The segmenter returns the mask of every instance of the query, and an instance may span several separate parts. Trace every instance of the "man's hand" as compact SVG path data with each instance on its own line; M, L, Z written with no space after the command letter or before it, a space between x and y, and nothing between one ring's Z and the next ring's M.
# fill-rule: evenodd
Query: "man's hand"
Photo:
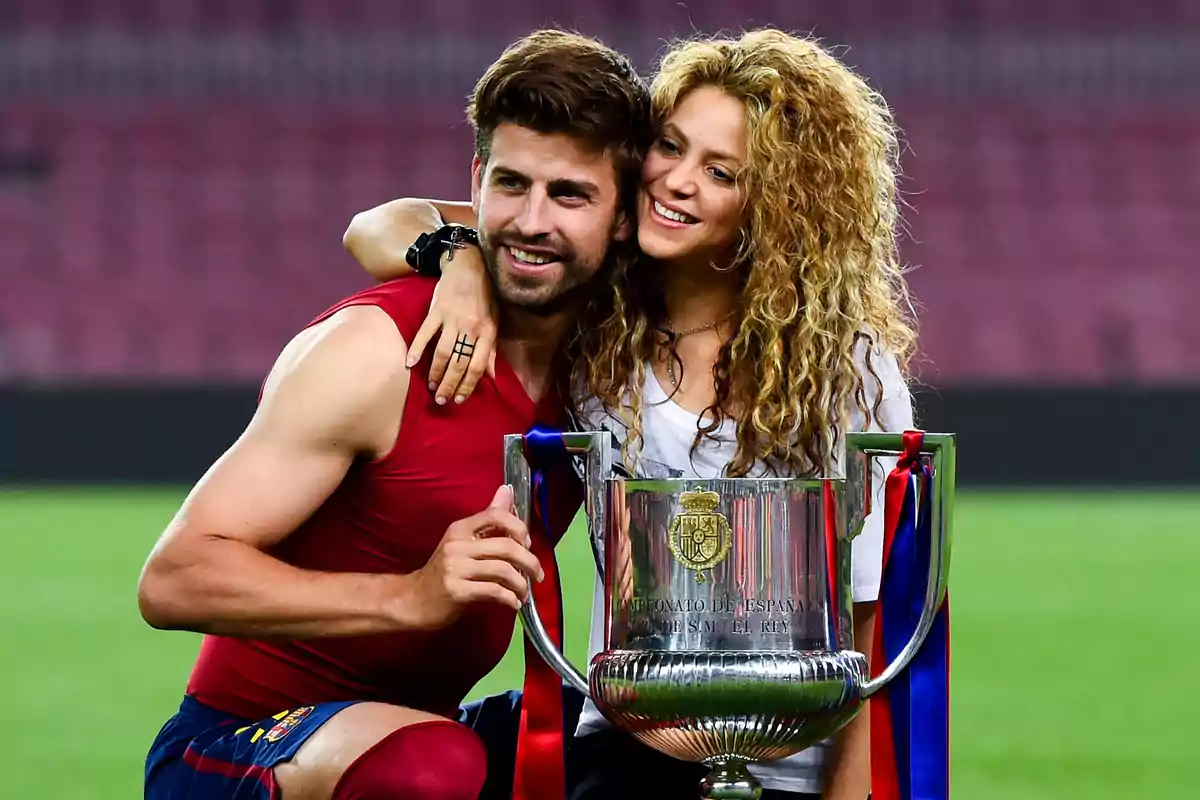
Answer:
M539 582L544 579L544 573L537 559L529 549L529 535L525 524L512 513L512 489L506 486L499 488L486 510L450 525L434 554L424 567L411 575L411 591L406 593L401 601L406 607L397 609L397 614L415 628L436 629L451 624L468 604L479 602L495 602L519 610L528 593L530 578Z

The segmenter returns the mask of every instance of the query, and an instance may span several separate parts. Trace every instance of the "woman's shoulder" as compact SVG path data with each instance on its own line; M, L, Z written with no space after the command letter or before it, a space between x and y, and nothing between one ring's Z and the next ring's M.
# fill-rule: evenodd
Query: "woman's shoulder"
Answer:
M605 429L609 426L602 423L620 423L620 420L606 409L600 399L593 395L578 391L573 394L574 422L576 426L581 429L596 430Z
M913 413L910 383L895 352L879 341L867 330L859 335L854 354L855 364L862 382L865 405L869 410L879 406L877 419L867 420L855 402L851 400L851 430L868 429L894 431L912 427Z
M617 410L606 408L602 402L593 396L576 397L573 424L576 429L605 433L612 452L612 463L617 471L625 477L641 477L661 479L683 477L686 473L681 467L671 465L673 446L660 451L661 437L643 437L637 450L628 454L633 464L627 464L622 452L629 437L629 428ZM678 444L684 448L690 444L689 440Z

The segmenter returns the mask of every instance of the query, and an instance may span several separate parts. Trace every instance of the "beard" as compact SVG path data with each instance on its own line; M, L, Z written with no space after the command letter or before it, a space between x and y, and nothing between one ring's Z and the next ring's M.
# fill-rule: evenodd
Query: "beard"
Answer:
M514 234L491 234L480 230L479 240L486 266L501 302L537 316L545 317L557 315L578 305L589 293L591 281L604 263L605 253L593 258L582 258L569 246L546 237L529 240ZM553 249L555 262L543 274L525 276L504 267L502 250L508 247Z

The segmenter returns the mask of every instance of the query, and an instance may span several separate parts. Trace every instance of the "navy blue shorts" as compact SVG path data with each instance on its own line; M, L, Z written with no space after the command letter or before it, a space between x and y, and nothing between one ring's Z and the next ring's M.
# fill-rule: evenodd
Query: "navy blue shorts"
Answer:
M290 760L305 741L336 713L354 703L350 702L325 703L288 710L262 720L252 721L222 713L190 697L185 697L178 711L160 730L147 757L144 800L274 800L278 797L272 769L276 764Z
M306 740L334 715L357 701L323 703L287 710L258 721L242 719L218 711L190 697L184 698L177 713L161 728L146 758L144 800L278 800L272 768L291 759ZM503 800L511 796L521 701L520 691L509 691L461 707L456 720L475 731L487 749L488 773L481 800ZM564 728L570 741L584 698L564 688Z

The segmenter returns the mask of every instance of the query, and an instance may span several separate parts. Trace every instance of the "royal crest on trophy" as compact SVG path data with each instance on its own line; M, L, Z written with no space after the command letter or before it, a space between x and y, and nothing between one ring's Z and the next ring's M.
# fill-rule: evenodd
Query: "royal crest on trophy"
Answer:
M731 541L731 528L726 518L716 511L721 498L715 492L707 491L681 493L680 501L683 511L672 520L668 533L670 551L676 560L695 573L697 582L704 582L704 571L711 569L722 561L728 553Z

